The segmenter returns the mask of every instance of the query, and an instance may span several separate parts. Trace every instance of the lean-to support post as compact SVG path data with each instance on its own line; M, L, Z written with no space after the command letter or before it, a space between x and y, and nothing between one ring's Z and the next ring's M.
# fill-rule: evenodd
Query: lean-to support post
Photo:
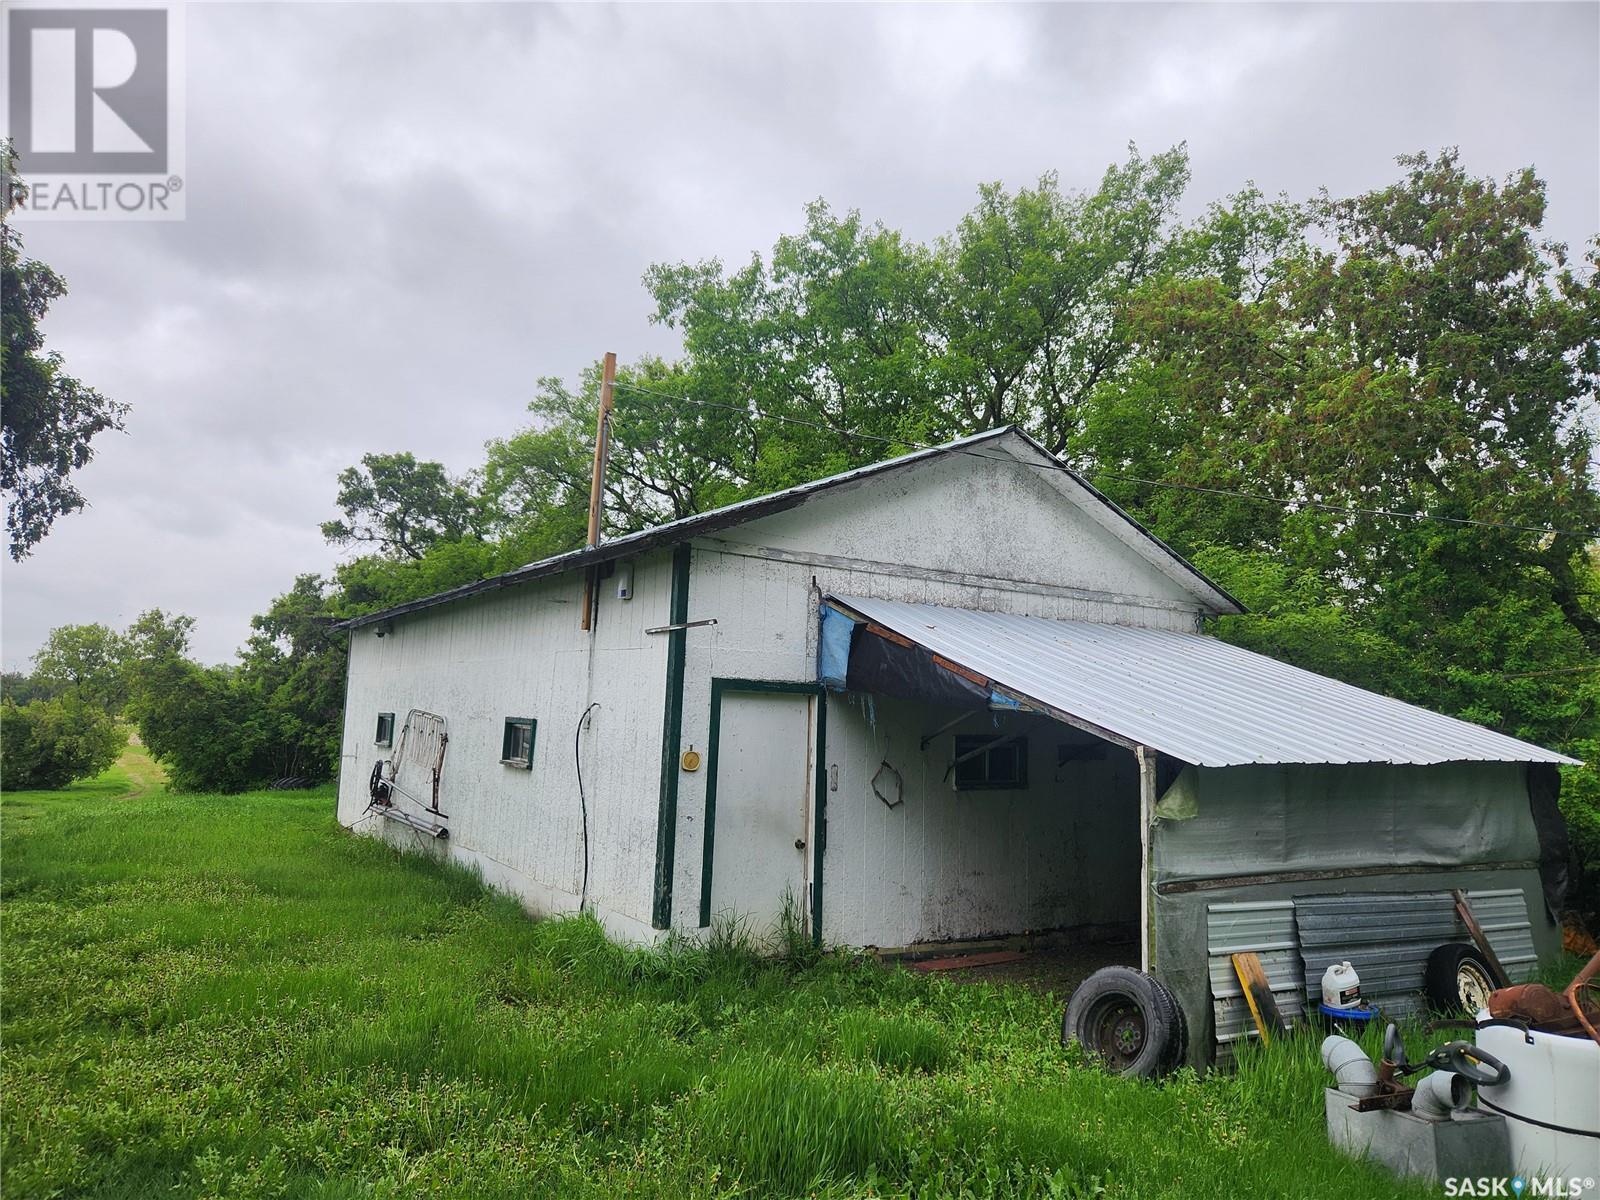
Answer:
M588 514L587 545L592 548L599 544L600 538L605 472L609 449L609 420L613 404L613 392L616 369L616 353L608 351L604 356L596 429ZM596 585L596 568L591 567L586 570L581 628L586 631L591 629L595 603Z
M1151 837L1157 786L1156 752L1147 746L1140 745L1135 750L1139 776L1140 863L1140 940L1141 970L1148 973L1153 965L1154 952L1150 902L1152 891L1151 858Z

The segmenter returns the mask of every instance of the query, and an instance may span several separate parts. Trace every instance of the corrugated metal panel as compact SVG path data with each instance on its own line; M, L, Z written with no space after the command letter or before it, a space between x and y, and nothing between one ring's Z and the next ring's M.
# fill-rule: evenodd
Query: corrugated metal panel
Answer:
M1218 1065L1231 1062L1233 1042L1258 1036L1230 957L1235 952L1256 951L1277 1004L1286 1018L1299 1018L1304 1012L1303 975L1295 929L1294 903L1292 900L1218 903L1207 906L1207 950Z
M1487 729L1341 683L1203 635L1078 621L1067 621L855 597L838 597L835 602L994 682L1001 689L1189 763L1214 767L1251 764L1376 762L1419 765L1459 761L1574 762L1567 757Z
M1467 896L1474 916L1485 933L1496 955L1514 981L1521 982L1532 978L1537 966L1537 955L1533 941L1531 922L1525 893L1519 889L1468 891Z
M1445 942L1471 940L1448 892L1425 893L1306 896L1295 900L1295 919L1300 943L1305 994L1310 1005L1319 999L1322 973L1332 964L1349 959L1359 972L1364 999L1394 1016L1407 1016L1421 1011L1424 968L1428 953ZM1472 909L1501 962L1515 981L1528 977L1536 962L1524 893L1514 890L1468 892Z
M1365 998L1395 1018L1419 1014L1425 1007L1420 993L1427 954L1444 942L1470 940L1449 892L1312 896L1289 900L1215 903L1207 909L1207 950L1218 1065L1231 1062L1233 1042L1258 1036L1229 956L1236 952L1257 952L1281 1013L1292 1019L1314 1010L1320 999L1321 976L1329 964L1349 959L1357 966ZM1510 976L1517 982L1531 977L1537 962L1524 892L1518 889L1467 892L1473 913Z

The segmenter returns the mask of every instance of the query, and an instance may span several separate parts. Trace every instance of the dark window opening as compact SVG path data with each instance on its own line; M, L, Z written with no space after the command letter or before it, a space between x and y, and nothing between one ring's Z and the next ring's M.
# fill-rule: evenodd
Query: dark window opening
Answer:
M954 777L957 790L1001 789L1017 789L1027 787L1027 739L1019 737L997 742L999 734L956 735Z
M506 765L522 769L531 769L535 738L536 721L531 718L507 718L505 722L502 745L501 761Z
M392 712L378 713L376 726L375 743L379 746L392 746L394 735L395 714Z

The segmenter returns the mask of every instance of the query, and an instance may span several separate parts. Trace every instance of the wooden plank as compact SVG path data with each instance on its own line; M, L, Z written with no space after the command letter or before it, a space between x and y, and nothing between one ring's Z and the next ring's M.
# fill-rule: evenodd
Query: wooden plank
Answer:
M1152 828L1154 821L1154 808L1158 801L1157 751L1140 744L1135 749L1139 783L1140 885L1140 926L1141 970L1149 974L1154 965L1154 910L1151 899L1154 876L1152 868Z
M960 586L1043 595L1094 603L1188 613L1194 613L1194 603L1082 588L914 565L757 545L709 536L699 536L695 542L719 553L822 568L954 584Z
M924 973L956 970L974 967L983 967L1021 961L1028 957L1024 953L1016 951L995 951L942 958L925 960L910 964L913 970Z
M609 450L609 420L613 405L613 389L617 361L615 352L607 351L604 356L597 418L588 513L587 548L596 548L600 540L605 473ZM591 630L597 599L597 570L591 566L585 573L584 605L581 620L581 630Z
M1257 954L1249 951L1231 954L1231 960L1257 1030L1265 1044L1270 1044L1274 1036L1287 1033L1286 1024L1277 1006L1264 970Z
M868 622L867 627L868 632L904 648L913 648L914 644L910 639L892 630L872 622Z
M1466 893L1461 889L1454 889L1452 893L1457 912L1495 976L1496 986L1502 988L1510 986L1512 982L1506 970L1499 960L1488 939L1472 912Z
M1473 871L1507 871L1536 869L1539 865L1534 859L1509 862L1477 864L1390 866L1304 870L1218 877L1205 879L1171 881L1160 884L1157 889L1160 895L1186 894L1199 891L1260 885L1348 879L1385 876L1403 877ZM1106 740L1118 741L1114 736Z
M989 688L990 682L988 678L938 654L930 652L933 661L935 665L982 687Z

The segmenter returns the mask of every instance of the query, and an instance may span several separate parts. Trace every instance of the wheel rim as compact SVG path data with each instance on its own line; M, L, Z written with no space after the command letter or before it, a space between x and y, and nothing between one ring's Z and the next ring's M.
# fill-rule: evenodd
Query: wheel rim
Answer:
M1458 964L1456 974L1457 992L1463 1007L1474 1014L1487 1007L1490 995L1495 989L1492 982L1478 964L1468 960L1464 960Z
M1112 1070L1123 1071L1139 1057L1146 1044L1147 1032L1144 1016L1135 1002L1125 997L1112 997L1100 1002L1089 1015L1087 1043Z

